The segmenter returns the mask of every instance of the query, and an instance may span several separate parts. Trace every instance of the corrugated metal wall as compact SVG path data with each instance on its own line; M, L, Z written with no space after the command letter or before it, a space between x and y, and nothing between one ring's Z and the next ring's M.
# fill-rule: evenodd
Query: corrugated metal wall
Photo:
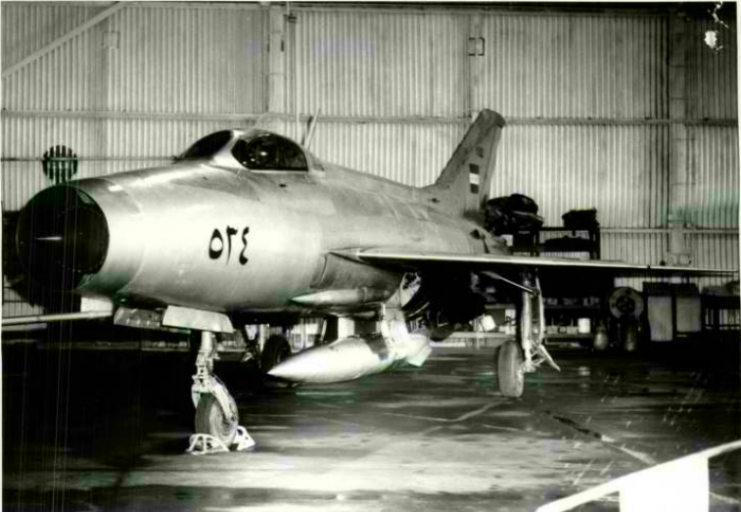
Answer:
M18 210L33 194L49 184L38 160L51 145L64 144L81 156L78 178L161 164L210 130L259 123L300 140L306 128L293 119L322 111L311 150L322 158L419 187L433 182L478 109L493 108L509 119L502 140L492 194L526 193L536 199L549 226L557 226L568 209L597 207L603 228L603 257L655 263L666 257L668 235L670 138L674 121L669 118L671 27L676 21L670 7L605 13L540 11L476 5L457 8L400 6L365 7L308 5L290 8L295 21L285 24L284 108L265 121L271 75L268 50L271 7L255 4L131 3L3 79L2 153L3 211ZM685 21L687 159L692 188L689 199L691 223L712 233L690 235L694 263L731 268L737 266L739 204L736 47L734 38L725 38L722 51L711 51L703 42L704 30L719 29L714 23ZM110 4L2 2L2 53L4 70L111 8Z
M434 182L444 164L465 132L466 127L459 123L442 123L438 125L393 123L364 123L342 122L320 123L315 133L311 148L312 152L324 159L341 165L375 174L409 185L424 186ZM294 123L287 123L282 127L273 127L292 138L298 133L300 139L304 131L302 126L297 130Z
M699 119L723 119L736 120L738 112L737 75L737 63L738 49L736 43L735 23L728 19L729 29L724 29L714 22L702 21L687 23L688 39L687 59L688 71L687 75L689 100L688 105L688 117ZM710 49L704 42L706 31L717 30L721 32L722 49L715 51Z
M466 112L465 95L461 93L467 88L466 51L469 16L440 12L407 13L403 11L396 12L300 10L296 25L296 84L300 111L310 113L321 109L325 115L360 117L458 117Z
M44 175L41 163L30 160L39 158L52 146L63 145L73 149L79 157L92 158L100 156L95 141L95 135L103 122L91 120L13 117L3 118L2 143L3 158L15 158L17 161L2 161L2 175L3 211L18 211L35 193L52 184L51 180ZM78 176L96 175L95 167L102 164L93 160L80 161Z
M726 15L723 19L728 25L727 29L712 21L687 21L688 44L686 49L687 81L687 117L695 119L709 120L707 124L692 125L687 131L687 156L689 189L688 208L688 221L694 226L709 231L689 235L689 246L693 261L697 265L721 268L739 268L739 158L737 48L735 19L727 19ZM718 30L722 47L719 51L710 49L705 42L705 33L710 30ZM723 278L706 278L699 280L700 285L723 283Z
M498 108L505 117L546 118L569 118L642 119L666 117L668 104L666 92L666 17L653 15L635 16L574 15L568 16L538 15L520 15L500 16L493 14L484 17L481 32L486 41L488 55L482 59L482 79L476 91L476 108Z
M738 146L739 136L737 127L715 126L699 126L690 128L688 135L689 141L688 161L689 165L690 196L688 202L690 222L699 228L738 228L739 216L739 163Z
M493 185L493 195L498 196L517 192L530 196L541 206L540 213L552 227L562 225L561 215L572 209L598 208L600 224L607 227L636 228L654 228L665 222L667 190L663 178L668 140L666 128L654 126L582 126L565 124L544 126L530 125L514 125L507 128L503 136L497 173Z
M253 121L239 119L208 121L199 120L198 115L257 114L265 110L264 19L262 12L256 5L228 6L162 4L130 5L3 79L3 165L3 210L17 210L36 192L50 184L37 161L50 146L61 144L73 149L81 159L78 177L95 176L121 170L162 163L208 132L228 125L243 126ZM6 69L107 9L96 4L39 4L3 2L3 64Z
M60 111L87 110L93 108L92 92L95 88L96 60L94 49L98 34L94 31L86 31L64 45L32 62L18 72L3 80L3 108L9 110L56 110ZM14 65L71 31L106 8L99 4L37 3L8 3L2 4L2 58L3 70Z
M163 4L154 7L139 5L128 7L110 20L108 30L116 35L117 43L111 50L108 93L109 109L116 111L201 114L224 113L256 113L264 110L264 52L263 15L254 5L240 8L200 7Z

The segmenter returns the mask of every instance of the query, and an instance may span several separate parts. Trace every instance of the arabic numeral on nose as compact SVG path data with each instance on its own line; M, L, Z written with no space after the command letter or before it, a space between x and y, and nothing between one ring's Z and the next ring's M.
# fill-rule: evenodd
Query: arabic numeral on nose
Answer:
M228 242L228 248L227 259L226 263L228 263L231 256L232 248L232 240L233 236L237 234L237 229L233 227L227 225L226 230Z
M242 232L242 236L241 237L243 245L242 251L240 252L239 261L241 265L245 265L248 261L248 259L244 254L247 249L248 244L247 237L249 233L249 227L245 227Z
M227 251L225 263L228 264L230 260L233 246L233 239L239 232L238 228L227 225L224 232L226 236L217 228L213 230L209 243L209 259L216 260L220 259L224 252L225 247ZM245 254L248 247L248 243L247 236L250 231L249 227L243 227L241 237L242 246L238 257L240 265L246 265L249 260Z
M209 257L215 260L219 258L223 252L224 247L224 243L222 235L218 229L214 229L214 230L209 243Z

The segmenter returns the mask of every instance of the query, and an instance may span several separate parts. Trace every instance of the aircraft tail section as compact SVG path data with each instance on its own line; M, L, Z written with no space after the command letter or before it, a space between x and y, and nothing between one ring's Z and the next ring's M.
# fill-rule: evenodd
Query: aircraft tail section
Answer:
M485 110L480 113L463 138L434 185L428 188L436 194L440 203L456 215L477 216L488 197L492 177L495 165L497 147L500 139L501 131L505 124L504 118L494 111Z

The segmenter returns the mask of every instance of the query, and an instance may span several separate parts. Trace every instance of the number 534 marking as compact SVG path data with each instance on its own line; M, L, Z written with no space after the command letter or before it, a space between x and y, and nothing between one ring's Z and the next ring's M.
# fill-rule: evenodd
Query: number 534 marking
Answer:
M225 237L218 228L213 230L209 243L209 257L213 260L218 260L223 254L226 247L227 250L226 259L226 263L230 261L233 245L233 239L239 232L237 228L230 226L226 226ZM241 250L239 254L239 264L246 265L249 260L245 255L248 245L247 235L249 234L249 227L243 227L241 234Z

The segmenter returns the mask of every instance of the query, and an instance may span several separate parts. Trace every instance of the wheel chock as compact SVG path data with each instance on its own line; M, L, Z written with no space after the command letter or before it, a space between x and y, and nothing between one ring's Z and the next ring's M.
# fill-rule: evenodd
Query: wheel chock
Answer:
M218 438L208 434L198 433L200 434L195 434L190 437L190 444L186 452L195 455L204 455L217 453L228 452L229 448Z
M233 445L236 445L235 450L238 451L243 451L252 448L257 444L255 442L248 433L245 427L239 426L237 428L237 433L233 443Z
M222 440L209 434L200 433L190 436L190 443L186 452L195 455L205 455L219 453L229 452L230 450ZM256 443L247 432L246 427L238 426L236 435L232 445L235 451L244 451L254 447Z

